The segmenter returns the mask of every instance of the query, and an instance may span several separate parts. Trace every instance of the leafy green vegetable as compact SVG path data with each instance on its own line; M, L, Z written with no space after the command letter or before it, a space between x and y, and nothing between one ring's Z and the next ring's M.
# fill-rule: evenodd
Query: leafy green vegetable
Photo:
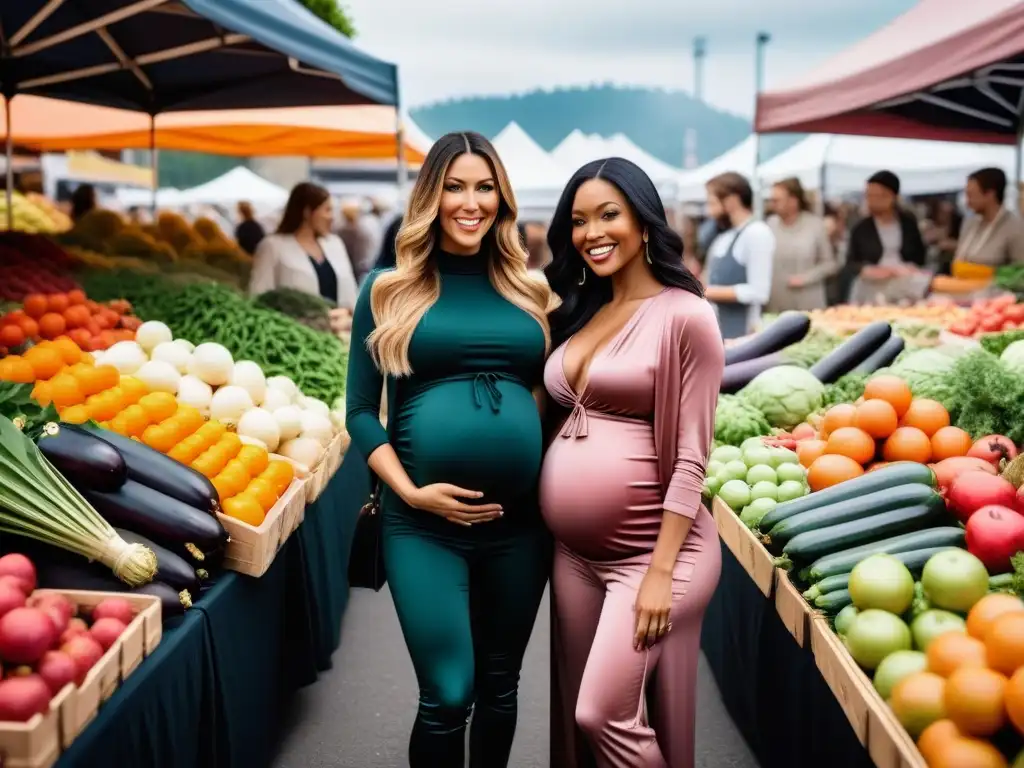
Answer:
M844 339L818 327L812 327L808 334L799 342L785 349L781 353L786 359L791 364L807 368L811 367L841 344Z
M52 421L59 421L59 416L52 404L43 409L31 396L33 384L20 384L9 382L0 382L0 416L9 420L24 433L34 440L40 435L45 424Z
M852 372L844 375L832 384L826 386L823 398L823 406L827 408L837 404L854 402L864 394L866 383L872 374Z
M910 387L915 397L935 399L949 408L951 380L951 373L957 361L955 357L937 349L922 349L911 352L894 363L887 371L904 379Z
M327 333L331 331L329 312L337 305L320 297L290 288L279 288L262 294L254 299L254 303L259 306L275 310L291 317L315 330Z
M739 446L747 438L769 434L771 428L763 413L736 395L724 394L719 396L715 420L715 441L719 444Z
M1018 341L1024 340L1024 330L1013 330L994 334L985 334L980 339L980 343L983 349L995 355L1000 355L1012 344Z
M983 350L976 350L962 357L956 362L947 379L949 394L947 400L943 401L949 411L954 424L976 437L989 434L1001 434L1009 438L1016 444L1024 443L1024 377L1011 371L994 355Z
M763 372L740 391L739 395L763 413L771 426L789 429L800 423L811 413L821 407L825 387L810 371L794 366L779 366Z

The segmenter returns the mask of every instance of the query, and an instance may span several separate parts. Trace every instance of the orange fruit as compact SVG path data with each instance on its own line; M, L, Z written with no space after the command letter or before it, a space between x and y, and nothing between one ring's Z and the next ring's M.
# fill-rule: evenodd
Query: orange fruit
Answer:
M830 408L825 414L821 429L824 434L828 435L840 428L853 426L856 415L857 409L854 405L848 404L839 404Z
M214 447L206 450L197 458L191 464L192 468L211 479L220 473L224 468L230 459L224 455Z
M933 638L927 649L928 670L943 677L947 677L960 668L986 668L986 647L981 640L959 632L948 632Z
M973 443L968 433L960 428L952 426L944 426L937 430L931 437L931 461L937 462L947 458L962 456L966 456Z
M1007 768L1007 762L999 750L986 740L967 737L962 737L949 740L945 745L945 748L928 763L930 768Z
M916 427L926 434L929 438L942 428L950 425L950 416L945 407L938 401L922 398L912 400L909 408L901 419L901 426Z
M45 347L38 345L26 351L23 358L32 366L36 379L47 380L58 374L65 365L64 361L59 351L49 346Z
M38 319L39 332L42 337L46 339L54 339L63 334L66 329L66 322L63 315L53 312L48 312Z
M224 468L218 475L218 477L225 478L230 484L233 490L227 496L233 496L246 490L252 480L252 476L244 464L237 459L233 459L228 462Z
M267 468L259 475L259 479L266 480L271 483L279 495L283 495L291 483L294 478L294 468L291 463L281 460L274 460L269 462Z
M26 315L31 318L38 318L47 312L49 305L47 297L42 294L28 294L23 301L23 308Z
M882 439L889 437L898 426L898 418L895 408L885 400L877 399L870 399L857 406L854 422L854 426L862 430L873 438Z
M242 447L242 443L240 437L234 432L227 431L223 434L217 442L214 447L221 451L226 455L228 459L233 459L237 457Z
M182 464L191 465L208 447L203 439L194 435L190 435L176 444L166 455Z
M1024 612L1010 612L997 617L989 628L984 641L987 649L987 659L989 667L1006 675L1012 675L1016 670L1024 665Z
M67 309L70 305L67 295L63 293L52 293L47 296L48 310L54 313L61 313Z
M129 405L138 403L141 398L149 393L149 388L145 383L135 377L127 376L120 377L119 385L122 391L125 402Z
M886 461L910 461L920 463L927 463L931 456L931 442L927 434L917 428L909 426L901 426L886 440L883 446L883 456Z
M1024 668L1017 670L1011 677L1004 693L1006 710L1010 720L1019 733L1024 734Z
M897 376L889 375L875 376L867 382L863 397L865 402L872 399L879 399L884 400L894 407L898 417L902 417L910 407L913 397L909 385L902 379Z
M798 442L796 451L800 462L805 468L809 468L814 461L825 453L827 444L825 440L817 440L809 439Z
M807 480L812 491L818 491L839 483L862 475L864 471L860 463L849 457L835 454L826 454L819 457L809 466Z
M5 364L2 379L10 382L22 384L34 383L36 379L35 372L31 364L23 358L18 356L8 356L4 361Z
M227 499L222 502L222 507L225 514L255 527L259 526L265 518L265 513L259 502L251 496L243 492L243 493Z
M243 445L238 454L237 459L245 468L251 477L257 477L269 466L269 455L266 449L252 445Z
M93 420L100 422L109 420L118 414L121 410L121 406L120 402L108 396L104 391L86 398L85 404Z
M226 425L219 421L208 421L195 432L204 438L209 446L214 445L227 431Z
M77 365L72 368L71 372L77 380L80 388L85 396L89 396L97 394L116 385L119 381L119 374L116 369L111 366L99 366ZM108 369L113 371L117 376L116 380L108 373Z
M894 686L890 699L890 706L895 716L912 737L916 738L932 723L946 718L945 701L945 679L931 672L918 672L905 677Z
M127 433L130 436L141 436L146 428L151 425L151 420L143 408L136 404L126 406L123 412L126 421Z
M179 442L178 438L173 429L169 429L165 424L154 424L144 429L141 438L143 443L152 448L163 453L167 453Z
M952 720L944 719L934 722L923 730L917 742L918 749L927 763L931 764L935 757L942 752L950 741L963 736Z
M31 393L31 397L44 407L48 406L52 401L52 397L50 394L50 386L48 381L37 381Z
M876 451L876 446L874 441L868 433L856 427L847 426L838 428L829 435L826 446L825 453L846 456L863 465L868 463L874 458Z
M1003 726L1006 720L1004 697L1008 682L1007 677L996 671L985 668L970 668L964 667L953 672L946 680L944 701L947 715L963 733L978 736L991 736Z
M164 421L174 415L178 409L178 405L174 395L166 392L152 392L142 397L138 403L146 412L154 423L158 423Z
M85 402L85 395L80 388L78 380L70 374L62 373L52 379L49 383L49 394L55 407L61 408L79 405Z
M966 621L968 634L977 639L984 641L990 628L995 620L1008 613L1024 612L1024 601L1014 595L999 593L993 593L983 597L970 609Z
M269 511L277 501L279 497L275 487L267 480L262 480L258 478L251 481L245 489L245 493L258 500L265 512Z
M71 424L83 424L91 419L88 409L85 405L78 404L63 409L60 413L62 421Z
M52 346L61 356L65 365L71 365L79 362L82 356L82 352L78 345L70 338L66 337L62 337L54 341Z

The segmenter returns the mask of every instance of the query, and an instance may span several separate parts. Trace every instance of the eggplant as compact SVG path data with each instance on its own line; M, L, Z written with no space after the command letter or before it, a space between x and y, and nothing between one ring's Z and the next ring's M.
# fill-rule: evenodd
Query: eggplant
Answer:
M57 425L47 425L37 443L41 453L63 476L77 488L87 487L102 491L115 491L123 485L129 475L126 463L117 449L109 442L95 435L75 429L72 425L62 423Z
M82 559L75 563L58 560L51 561L43 558L35 560L39 587L57 589L74 589L115 593L142 594L158 597L161 601L162 615L165 619L182 615L192 604L193 594L188 590L180 590L162 582L153 581L143 586L132 589L106 571Z
M151 549L156 556L158 565L155 579L179 590L187 590L194 595L198 595L201 587L201 578L198 572L182 557L142 536L129 530L117 528L117 532L127 543L139 543Z
M831 384L858 366L874 353L891 337L892 329L888 322L881 321L867 325L814 365L809 371L824 384Z
M772 368L787 364L788 362L780 352L764 355L764 356L728 365L724 368L720 389L721 393L731 394L737 392L748 384L759 374Z
M725 350L725 366L762 357L779 351L804 339L811 327L811 320L806 314L799 312L784 312L768 326L743 342Z
M904 349L905 345L904 339L899 334L894 334L887 340L872 354L853 370L858 373L873 373L881 368L891 365Z
M212 515L219 511L220 503L218 492L209 480L199 472L172 459L142 443L98 427L83 425L77 428L88 434L94 434L109 442L120 452L127 466L127 478Z
M216 551L227 543L228 534L216 517L129 478L121 488L113 492L100 492L82 488L84 498L112 525L132 530L171 550L185 549L204 553Z

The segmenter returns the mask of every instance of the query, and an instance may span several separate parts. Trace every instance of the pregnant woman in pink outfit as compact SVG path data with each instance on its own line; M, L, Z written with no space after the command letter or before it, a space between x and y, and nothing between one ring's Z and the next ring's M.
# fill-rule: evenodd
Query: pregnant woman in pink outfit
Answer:
M663 205L653 184L640 168L625 159L612 158L583 166L570 181L557 206L548 236L553 259L545 274L562 303L550 316L553 347L544 375L554 428L541 473L541 503L544 517L557 542L552 582L555 611L552 764L564 768L691 768L694 763L695 692L702 617L720 576L720 551L715 524L700 497L725 357L717 320L695 277L684 267L682 239L668 227Z

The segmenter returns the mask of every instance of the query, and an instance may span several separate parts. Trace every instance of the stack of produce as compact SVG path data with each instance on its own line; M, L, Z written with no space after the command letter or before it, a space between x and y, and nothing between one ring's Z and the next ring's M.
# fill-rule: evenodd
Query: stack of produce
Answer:
M1014 294L1004 294L993 298L974 302L969 310L961 317L945 325L950 332L959 336L974 338L980 337L985 334L1024 328L1024 303L1019 303Z
M144 276L97 274L85 280L90 294L112 298L123 296L129 300L140 316L150 321L160 321L170 328L174 338L196 344L215 343L231 351L235 358L254 361L268 378L284 376L293 380L303 395L331 404L344 394L347 365L347 347L334 335L315 331L278 312L257 306L235 290L215 283L194 283L183 285L169 285L166 281Z
M33 195L28 197L14 190L12 197L13 225L10 229L28 233L57 233L66 229L71 225L68 217L60 212L41 196ZM8 226L8 212L6 194L0 196L0 230L6 230Z
M321 297L291 288L279 288L262 294L255 298L255 303L259 306L280 312L317 331L325 333L332 333L329 311L337 306Z
M996 287L1019 295L1024 293L1024 265L1018 264L1011 264L996 268L995 275L993 283Z
M0 660L3 676L0 686L0 722L28 722L34 715L48 712L52 698L69 684L81 686L88 673L109 649L113 647L134 618L134 610L128 601L115 597L102 600L86 615L79 616L77 606L60 593L37 591L37 573L34 563L23 554L8 554L0 558Z
M962 318L966 313L964 309L951 301L943 299L934 299L909 306L836 305L820 310L813 310L808 313L813 323L840 332L852 332L868 324L881 321L893 323L905 324L909 327L919 324L937 327L944 327Z
M75 289L65 293L33 293L24 297L21 309L10 312L0 318L0 346L8 351L15 350L30 342L37 342L41 339L55 340L66 336L83 350L92 351L106 349L119 341L131 340L141 322L131 314L131 307L126 301L112 301L105 305L89 300L83 291ZM7 353L0 350L0 357Z
M46 294L72 291L78 289L78 285L66 272L72 266L68 260L43 257L31 253L22 246L23 240L17 236L21 233L8 233L0 237L0 302L20 302L28 295L34 293Z
M740 447L725 445L716 449L709 458L703 494L708 497L717 496L739 515L742 521L751 528L757 527L763 517L775 509L777 504L801 497L808 493L805 470L800 466L797 454L789 449L778 445L770 446L760 437L751 437Z

